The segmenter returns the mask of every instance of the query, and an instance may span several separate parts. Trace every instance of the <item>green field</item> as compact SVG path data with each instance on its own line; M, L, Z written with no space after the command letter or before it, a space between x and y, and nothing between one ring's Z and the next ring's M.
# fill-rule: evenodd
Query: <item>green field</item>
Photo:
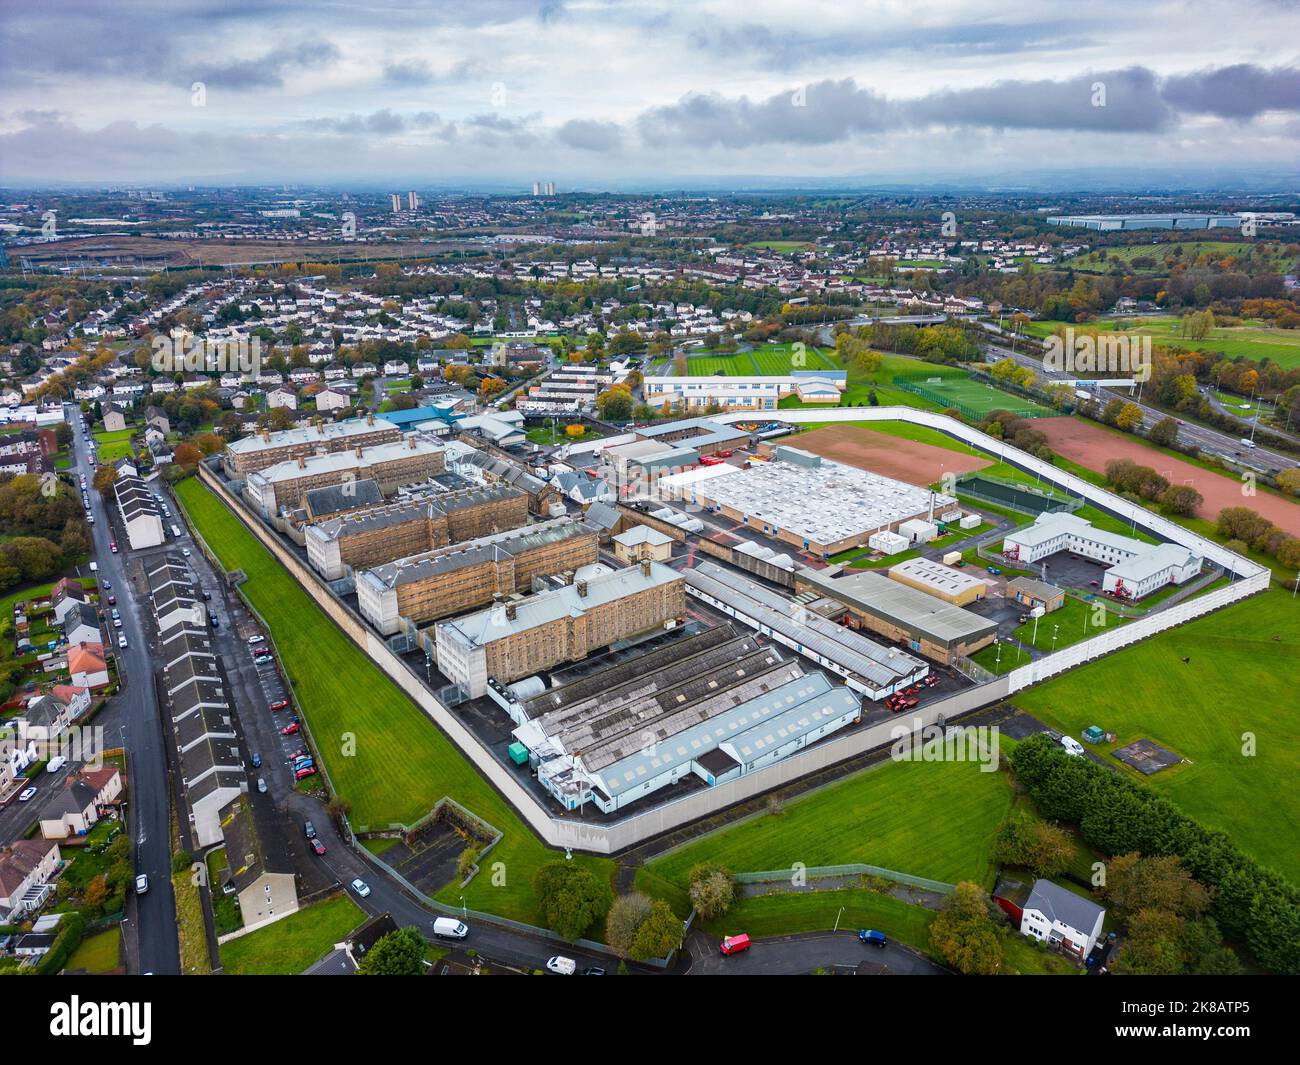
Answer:
M1008 410L1028 417L1045 416L1054 413L1051 408L1026 398L997 388L967 376L941 376L923 371L907 383L933 394L922 397L962 409L968 416L980 419L995 410Z
M1214 262L1230 257L1239 258L1249 255L1264 257L1282 273L1290 272L1293 263L1285 253L1283 244L1270 242L1234 242L1208 239L1204 240L1185 240L1131 245L1122 247L1109 247L1105 249L1106 258L1102 260L1099 249L1068 260L1069 266L1078 271L1103 273L1109 271L1118 259L1127 270L1134 270L1132 263L1134 259L1148 257L1155 260L1155 266L1144 266L1133 271L1137 273L1162 274L1170 269L1167 260L1175 265L1183 263L1191 267L1201 255Z
M228 570L242 570L249 578L241 589L267 622L294 692L334 787L351 805L352 826L410 823L430 810L442 796L450 796L504 833L491 858L505 864L506 882L494 887L486 874L476 877L464 894L468 906L540 924L530 883L532 870L555 856L520 821L515 813L465 759L459 750L317 606L302 588L222 502L194 477L178 483L176 491L195 527ZM612 867L609 860L585 856L577 859L607 877ZM444 901L459 902L460 892L450 885L443 892ZM356 737L354 754L342 754L348 736Z
M1300 771L1300 757L1296 743L1295 663L1300 660L1300 603L1289 592L1275 589L1121 651L1014 696L1015 704L1075 737L1094 722L1117 735L1119 746L1144 736L1187 758L1187 763L1141 780L1207 826L1224 830L1244 850L1300 885L1300 790L1293 786ZM1249 735L1255 738L1256 754L1242 754ZM1109 745L1093 749L1108 754Z
M1012 792L1005 774L980 772L974 763L890 761L789 803L780 813L768 813L706 837L647 865L650 876L681 889L692 866L705 860L721 862L734 872L781 870L800 862L809 867L853 863L869 864L948 883L971 879L991 888L993 872L990 856L993 833L1011 809Z
M340 895L299 910L287 917L224 944L220 949L222 967L225 973L235 975L296 975L327 954L365 919L366 915L347 895Z
M1097 320L1073 327L1076 331L1125 332L1135 336L1151 335L1153 345L1175 346L1198 351L1220 352L1230 357L1244 357L1256 361L1267 358L1285 369L1300 367L1300 331L1275 328L1260 322L1234 327L1221 327L1213 329L1206 338L1194 340L1183 336L1182 318L1177 316ZM1065 323L1049 321L1035 321L1026 326L1029 333L1040 338L1051 335Z
M815 246L812 242L791 240L769 240L767 241L756 241L747 243L744 247L756 249L768 250L783 254L799 251L811 251Z
M129 428L112 432L100 431L92 433L96 448L97 460L99 464L109 464L132 454L130 440L133 430Z

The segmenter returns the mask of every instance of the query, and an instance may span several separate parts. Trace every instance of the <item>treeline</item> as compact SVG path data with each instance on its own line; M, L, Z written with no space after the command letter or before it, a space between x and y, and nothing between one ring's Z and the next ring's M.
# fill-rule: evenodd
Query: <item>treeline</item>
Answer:
M1104 473L1107 481L1122 495L1143 501L1156 503L1168 513L1183 516L1193 515L1204 498L1193 486L1172 483L1152 467L1138 464L1129 458L1111 460L1105 464Z
M1221 509L1217 518L1217 532L1228 541L1224 545L1229 549L1241 554L1248 547L1275 559L1288 569L1300 569L1300 539L1286 531L1252 509L1244 506Z
M974 333L956 325L944 325L913 327L876 323L858 330L856 336L879 349L914 356L934 363L952 363L976 361L983 357L985 345Z
M1009 756L1013 770L1044 818L1074 824L1088 844L1105 855L1120 856L1135 852L1148 857L1175 856L1212 896L1208 912L1228 936L1247 945L1259 963L1276 973L1300 974L1300 893L1289 882L1242 852L1225 833L1204 828L1162 797L1089 760L1069 756L1043 734L1020 742Z

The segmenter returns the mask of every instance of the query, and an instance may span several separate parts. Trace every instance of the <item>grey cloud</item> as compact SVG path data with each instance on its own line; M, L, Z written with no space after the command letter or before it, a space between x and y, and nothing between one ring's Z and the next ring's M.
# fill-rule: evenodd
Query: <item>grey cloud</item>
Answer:
M1293 66L1268 69L1251 64L1238 64L1169 78L1163 85L1163 95L1172 106L1186 111L1212 114L1224 118L1249 119L1269 110L1300 111L1300 68Z
M616 123L591 120L570 120L559 127L556 133L557 139L565 146L579 150L598 152L614 151L620 147L622 140L622 131Z
M433 75L427 63L421 60L406 60L386 64L383 69L383 80L386 84L400 87L428 85L433 79Z

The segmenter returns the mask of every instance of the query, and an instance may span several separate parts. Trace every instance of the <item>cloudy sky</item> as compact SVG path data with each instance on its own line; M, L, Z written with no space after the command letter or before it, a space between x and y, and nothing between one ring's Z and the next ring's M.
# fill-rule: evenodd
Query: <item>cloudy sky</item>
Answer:
M846 178L879 181L1115 167L1146 174L1207 168L1300 173L1300 11L1294 0L1163 2L1048 0L1016 5L988 0L394 0L386 4L334 0L0 0L0 182L300 182L393 184L556 181L563 189L611 183L744 176Z

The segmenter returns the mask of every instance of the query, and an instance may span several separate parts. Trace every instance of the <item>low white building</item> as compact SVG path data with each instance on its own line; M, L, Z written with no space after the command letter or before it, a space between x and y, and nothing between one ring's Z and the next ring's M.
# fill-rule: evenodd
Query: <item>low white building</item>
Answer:
M1020 929L1022 934L1036 938L1079 959L1085 959L1101 936L1105 915L1105 909L1091 901L1048 880L1040 879L1035 881L1030 895L1023 907Z

